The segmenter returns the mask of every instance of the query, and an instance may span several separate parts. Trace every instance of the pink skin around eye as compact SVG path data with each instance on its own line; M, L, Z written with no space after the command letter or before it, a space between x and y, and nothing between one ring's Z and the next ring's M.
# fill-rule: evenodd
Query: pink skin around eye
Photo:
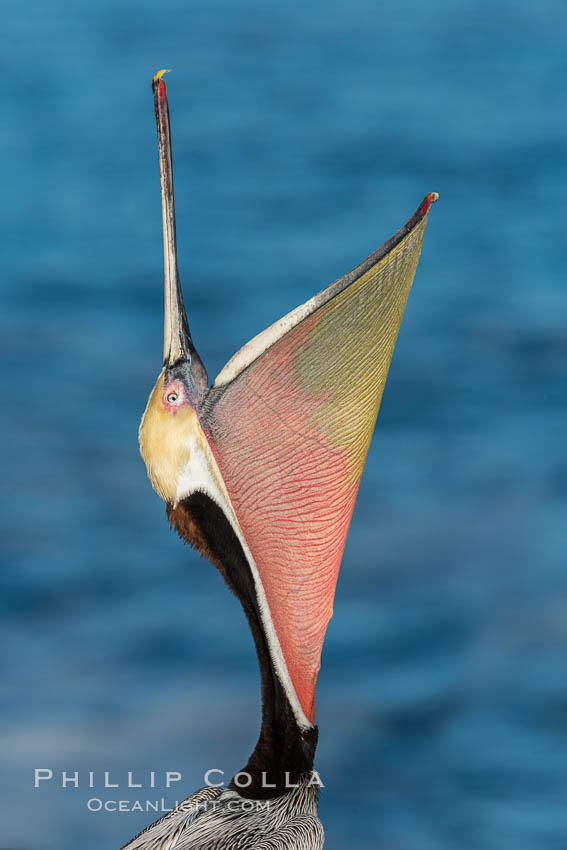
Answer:
M162 401L167 410L171 413L174 414L187 402L185 390L183 384L179 381L176 380L169 383L164 389L162 397Z

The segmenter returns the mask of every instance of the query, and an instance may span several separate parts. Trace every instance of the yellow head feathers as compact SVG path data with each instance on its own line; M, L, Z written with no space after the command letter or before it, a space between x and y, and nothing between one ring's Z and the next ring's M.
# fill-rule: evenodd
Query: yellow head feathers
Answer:
M147 469L148 475L155 490L166 502L174 504L177 498L177 491L180 468L189 464L191 447L196 438L203 436L195 413L189 404L185 404L173 415L163 403L164 381L164 372L162 371L150 396L140 425L139 434L140 450Z

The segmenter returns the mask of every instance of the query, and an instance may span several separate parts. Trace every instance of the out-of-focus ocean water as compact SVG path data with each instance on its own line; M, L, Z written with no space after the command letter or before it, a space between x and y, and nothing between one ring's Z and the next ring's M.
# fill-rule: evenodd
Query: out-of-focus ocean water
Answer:
M241 611L216 572L169 532L162 503L150 488L137 448L137 426L161 361L162 260L159 185L150 76L166 66L172 119L181 271L193 336L212 378L243 342L363 259L401 226L429 190L438 191L346 547L318 688L319 767L325 786L320 806L329 850L561 850L567 846L567 314L566 267L567 99L566 4L559 2L368 0L273 3L269 0L34 2L7 5L2 15L2 312L2 557L1 846L26 850L92 850L118 847L157 816L151 812L90 812L87 801L181 799L202 784L205 769L222 768L228 777L244 764L258 734L259 684L253 645ZM79 788L61 788L61 771L80 772ZM34 768L51 769L55 777L34 790ZM183 781L165 790L165 770L183 772ZM143 789L127 789L127 770ZM104 789L104 770L119 788Z

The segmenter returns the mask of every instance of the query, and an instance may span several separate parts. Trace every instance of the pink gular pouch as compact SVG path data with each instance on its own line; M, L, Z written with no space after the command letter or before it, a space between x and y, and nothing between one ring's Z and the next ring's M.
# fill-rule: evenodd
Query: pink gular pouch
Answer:
M405 228L388 244L347 276L352 282L338 281L294 313L310 311L225 386L213 386L209 403L205 404L204 429L260 575L272 617L293 686L305 715L314 722L315 688L325 631L333 609L333 598L342 554L400 323L417 264L431 199L429 195L414 217L413 226ZM255 345L262 346L262 334Z

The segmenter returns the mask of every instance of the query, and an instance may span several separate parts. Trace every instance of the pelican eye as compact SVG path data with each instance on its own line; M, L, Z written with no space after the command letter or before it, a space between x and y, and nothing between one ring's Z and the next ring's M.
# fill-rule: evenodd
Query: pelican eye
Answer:
M173 404L178 400L178 395L176 392L172 392L167 395L167 399L168 403Z

